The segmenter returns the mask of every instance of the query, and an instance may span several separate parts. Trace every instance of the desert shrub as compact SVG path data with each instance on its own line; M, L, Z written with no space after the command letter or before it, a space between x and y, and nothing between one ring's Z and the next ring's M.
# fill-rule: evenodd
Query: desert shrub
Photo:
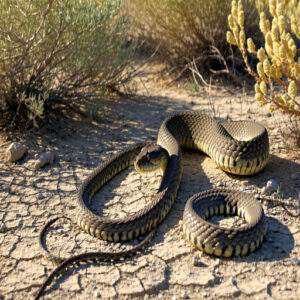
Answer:
M234 0L232 3L231 13L228 18L228 21L230 29L227 33L227 39L229 43L238 47L242 55L248 72L256 80L255 89L255 96L257 101L262 105L268 104L271 112L275 110L280 110L285 113L295 116L299 119L300 113L300 104L299 97L297 98L297 92L300 88L300 61L299 50L300 28L300 3L296 0L289 1L269 0L268 3L264 0L260 1L261 12L260 15L260 29L265 39L265 43L264 47L257 48L251 37L246 40L246 35L244 29L244 17L246 13L243 7L242 1L238 1L238 3ZM255 73L248 61L248 53L257 56L258 60ZM277 87L283 88L279 92ZM267 12L262 9L267 8Z
M27 115L36 125L36 120L43 115L45 104L57 100L64 102L70 102L83 97L92 97L107 88L117 89L128 81L136 73L127 68L136 47L135 41L129 44L125 37L130 25L128 19L121 13L123 2L119 0L112 1L108 0L97 1L89 0L82 1L72 0L34 0L30 1L16 0L0 0L0 110L11 110L15 112L14 116L21 115Z
M153 52L159 45L158 54L162 61L167 63L171 66L181 68L189 63L194 59L197 61L197 67L203 72L213 65L219 64L220 59L213 49L217 49L220 54L226 58L231 52L226 40L227 22L227 17L230 12L231 1L227 0L180 0L176 1L172 0L125 0L128 13L134 18L135 29L134 33L139 39L144 41L144 45L148 51ZM255 0L245 1L247 14L249 21L249 30L254 33L258 27L258 20L255 7Z

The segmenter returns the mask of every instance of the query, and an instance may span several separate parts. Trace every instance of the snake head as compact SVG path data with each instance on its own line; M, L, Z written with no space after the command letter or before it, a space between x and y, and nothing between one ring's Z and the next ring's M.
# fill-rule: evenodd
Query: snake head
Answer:
M150 144L144 147L143 147L141 151L137 156L134 161L134 165L136 170L140 173L151 172L159 170L161 170L164 172L165 169L169 158L168 152L163 148L159 145L155 144Z

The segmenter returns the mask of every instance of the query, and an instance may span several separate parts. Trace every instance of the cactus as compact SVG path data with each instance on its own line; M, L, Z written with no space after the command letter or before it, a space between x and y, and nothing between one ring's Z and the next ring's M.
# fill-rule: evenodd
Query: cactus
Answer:
M271 18L271 20L268 19L265 12L261 11L259 16L260 20L259 26L265 40L265 46L257 49L251 37L246 40L244 28L244 11L242 1L233 0L231 4L231 13L228 17L228 24L230 29L227 33L227 42L238 47L245 63L247 72L255 79L255 99L262 105L268 104L271 112L275 110L280 110L291 115L300 116L300 103L297 97L297 90L300 90L300 56L297 57L297 47L294 39L300 39L300 19L299 17L300 5L299 1L293 0L289 1L271 0L268 1L260 0L258 7L268 7ZM258 61L256 68L257 74L251 67L248 60L248 53L258 56ZM276 85L283 87L283 91L279 96L275 90Z

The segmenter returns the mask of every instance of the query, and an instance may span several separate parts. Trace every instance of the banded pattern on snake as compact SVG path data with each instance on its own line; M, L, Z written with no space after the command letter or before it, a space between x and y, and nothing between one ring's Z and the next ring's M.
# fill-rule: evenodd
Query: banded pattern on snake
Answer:
M207 115L195 112L182 112L169 117L162 123L158 135L157 144L149 143L135 145L121 152L105 163L99 166L83 183L78 191L77 203L79 208L76 217L78 225L84 230L91 235L104 240L115 242L132 240L151 231L150 235L140 244L136 246L131 250L121 252L117 254L101 252L70 257L53 271L41 288L36 299L41 295L43 291L56 275L69 265L76 261L96 259L104 260L117 259L124 257L142 249L152 237L158 224L163 221L173 205L180 184L182 173L182 163L181 146L202 151L211 157L221 169L232 174L245 175L255 174L263 169L268 161L269 149L268 133L262 125L249 121L227 122L221 124ZM189 199L184 210L183 227L186 237L195 247L209 254L226 257L246 255L254 251L261 245L267 229L263 211L259 202L248 194L225 189L213 189L198 194ZM92 199L94 194L114 176L132 164L141 172L157 169L161 169L164 173L160 186L152 203L134 215L121 220L116 220L98 216L89 209L88 204ZM207 218L219 214L236 214L245 219L248 225L242 228L226 229L208 222ZM46 252L47 257L51 258L50 254ZM42 248L42 234L40 240Z

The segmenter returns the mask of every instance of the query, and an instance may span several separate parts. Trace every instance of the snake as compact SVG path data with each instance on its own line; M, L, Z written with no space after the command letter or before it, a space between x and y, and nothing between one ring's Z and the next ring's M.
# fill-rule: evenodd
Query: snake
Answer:
M86 178L78 189L77 200L78 209L75 218L78 226L92 236L110 242L122 242L131 241L148 233L145 239L131 249L118 252L90 252L72 256L64 261L58 261L59 265L48 277L36 295L36 300L40 297L45 289L57 275L69 266L79 261L106 260L116 260L133 255L143 249L153 237L158 226L165 218L171 209L176 198L180 184L183 170L182 153L182 148L188 148L200 151L212 158L218 167L228 173L236 175L253 175L259 172L266 166L269 155L269 143L268 132L264 126L254 121L233 121L220 123L210 116L199 112L192 112L184 111L169 116L162 123L158 132L157 142L139 143L127 148L100 165ZM248 193L222 188L215 188L198 193L187 200L183 214L183 231L187 240L196 248L208 254L221 257L243 256L251 253L260 247L267 232L267 225L261 203ZM152 201L141 210L134 214L121 219L113 219L95 214L89 207L95 193L116 175L132 165L141 173L158 170L163 174L160 185ZM209 222L209 218L216 215L237 215L245 220L246 226L226 228ZM58 217L46 223L40 235L40 244L45 254L50 260L54 258L42 244L43 235L48 227L56 221Z

